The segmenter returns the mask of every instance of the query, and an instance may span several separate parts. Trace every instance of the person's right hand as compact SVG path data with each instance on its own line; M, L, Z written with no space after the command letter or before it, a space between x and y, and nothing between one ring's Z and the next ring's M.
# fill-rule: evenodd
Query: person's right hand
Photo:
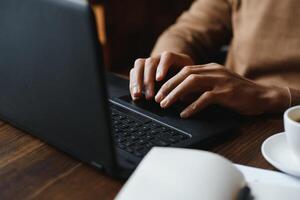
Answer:
M172 67L172 68L180 70L182 68L186 66L193 65L194 63L190 56L183 54L176 53L170 52L165 52L158 56L146 58L147 59L141 58L137 59L134 64L134 68L131 69L130 74L130 80L129 87L131 96L134 101L142 97L142 91L144 88L146 100L152 99L155 95L155 81L160 81L164 79L167 74L168 70Z

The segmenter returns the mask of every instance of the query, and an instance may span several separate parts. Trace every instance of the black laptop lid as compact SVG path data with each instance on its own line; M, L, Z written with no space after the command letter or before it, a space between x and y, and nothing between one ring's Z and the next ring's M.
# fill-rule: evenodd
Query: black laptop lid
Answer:
M101 53L98 42L94 19L90 8L87 2L82 0L0 0L0 114L1 118L84 161L91 162L95 165L102 165L109 167L115 164L112 142L109 133L109 121L107 117L107 106L103 72L98 66L102 66Z

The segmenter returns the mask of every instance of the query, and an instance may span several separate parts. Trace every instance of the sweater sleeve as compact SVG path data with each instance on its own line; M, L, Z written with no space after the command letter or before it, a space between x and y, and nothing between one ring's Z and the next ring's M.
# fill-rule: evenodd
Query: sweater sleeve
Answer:
M189 10L185 12L177 19L176 23L167 29L159 38L153 50L152 54L153 56L161 54L164 51L169 51L188 54L193 58L195 62L202 60L199 57L205 56L206 52L216 49L218 49L223 45L229 42L232 34L231 19L232 6L229 0L196 0L192 5Z

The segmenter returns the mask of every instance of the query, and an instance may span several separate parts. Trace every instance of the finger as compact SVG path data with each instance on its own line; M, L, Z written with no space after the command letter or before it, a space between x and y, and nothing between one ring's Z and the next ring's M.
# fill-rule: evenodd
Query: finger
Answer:
M142 93L143 83L143 76L145 59L137 59L135 62L134 68L131 70L130 77L130 91L133 98L135 100L141 97Z
M186 66L188 67L185 67L178 73L173 77L165 83L163 85L157 93L157 94L155 97L155 101L159 103L175 88L190 75L193 73L195 67L191 66Z
M157 68L156 75L156 79L157 81L161 81L166 75L169 69L173 63L174 55L173 53L169 52L165 52L161 54L161 56L159 64Z
M156 73L156 80L159 81L160 81L166 76L169 69L172 65L178 66L193 65L193 62L187 55L174 53L170 52L165 52L161 54L159 65L158 65Z
M136 79L134 70L136 69L133 68L130 70L130 74L129 78L130 76L129 84L129 88L130 94L132 99L135 100L138 98L138 94L136 82L135 78Z
M161 102L160 105L163 109L164 108L168 107L178 100L179 98L188 94L193 93L196 91L201 91L202 88L204 88L200 85L204 85L209 79L205 76L193 74L191 74L165 97Z
M154 93L155 93L154 89L155 81L155 74L156 70L159 60L160 59L154 58L147 58L145 62L144 73L144 78L145 94L147 99L150 99L154 97Z
M216 102L216 98L213 92L209 91L208 91L204 93L195 101L180 113L180 116L183 118L187 118L193 115L209 105L214 104Z

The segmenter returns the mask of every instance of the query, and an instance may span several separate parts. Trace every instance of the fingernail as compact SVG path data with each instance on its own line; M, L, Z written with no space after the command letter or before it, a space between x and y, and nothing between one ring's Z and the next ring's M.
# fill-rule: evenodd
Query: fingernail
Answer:
M152 95L150 89L146 88L145 93L146 99L148 99L148 100L152 98Z
M187 118L188 116L188 112L186 111L184 111L180 113L181 118Z
M133 96L132 95L132 100L135 101L137 100L137 98Z
M196 110L197 106L196 104L193 104L191 108L192 110Z
M160 79L162 74L160 70L157 70L156 76L156 80L159 80Z
M155 101L158 103L160 103L162 101L163 97L161 93L158 93L155 97Z
M150 99L150 95L148 89L147 91L146 89L145 94L146 99Z
M165 98L160 104L161 107L163 108L167 106L168 102Z
M133 96L136 97L138 96L138 89L139 88L135 87L133 89Z

